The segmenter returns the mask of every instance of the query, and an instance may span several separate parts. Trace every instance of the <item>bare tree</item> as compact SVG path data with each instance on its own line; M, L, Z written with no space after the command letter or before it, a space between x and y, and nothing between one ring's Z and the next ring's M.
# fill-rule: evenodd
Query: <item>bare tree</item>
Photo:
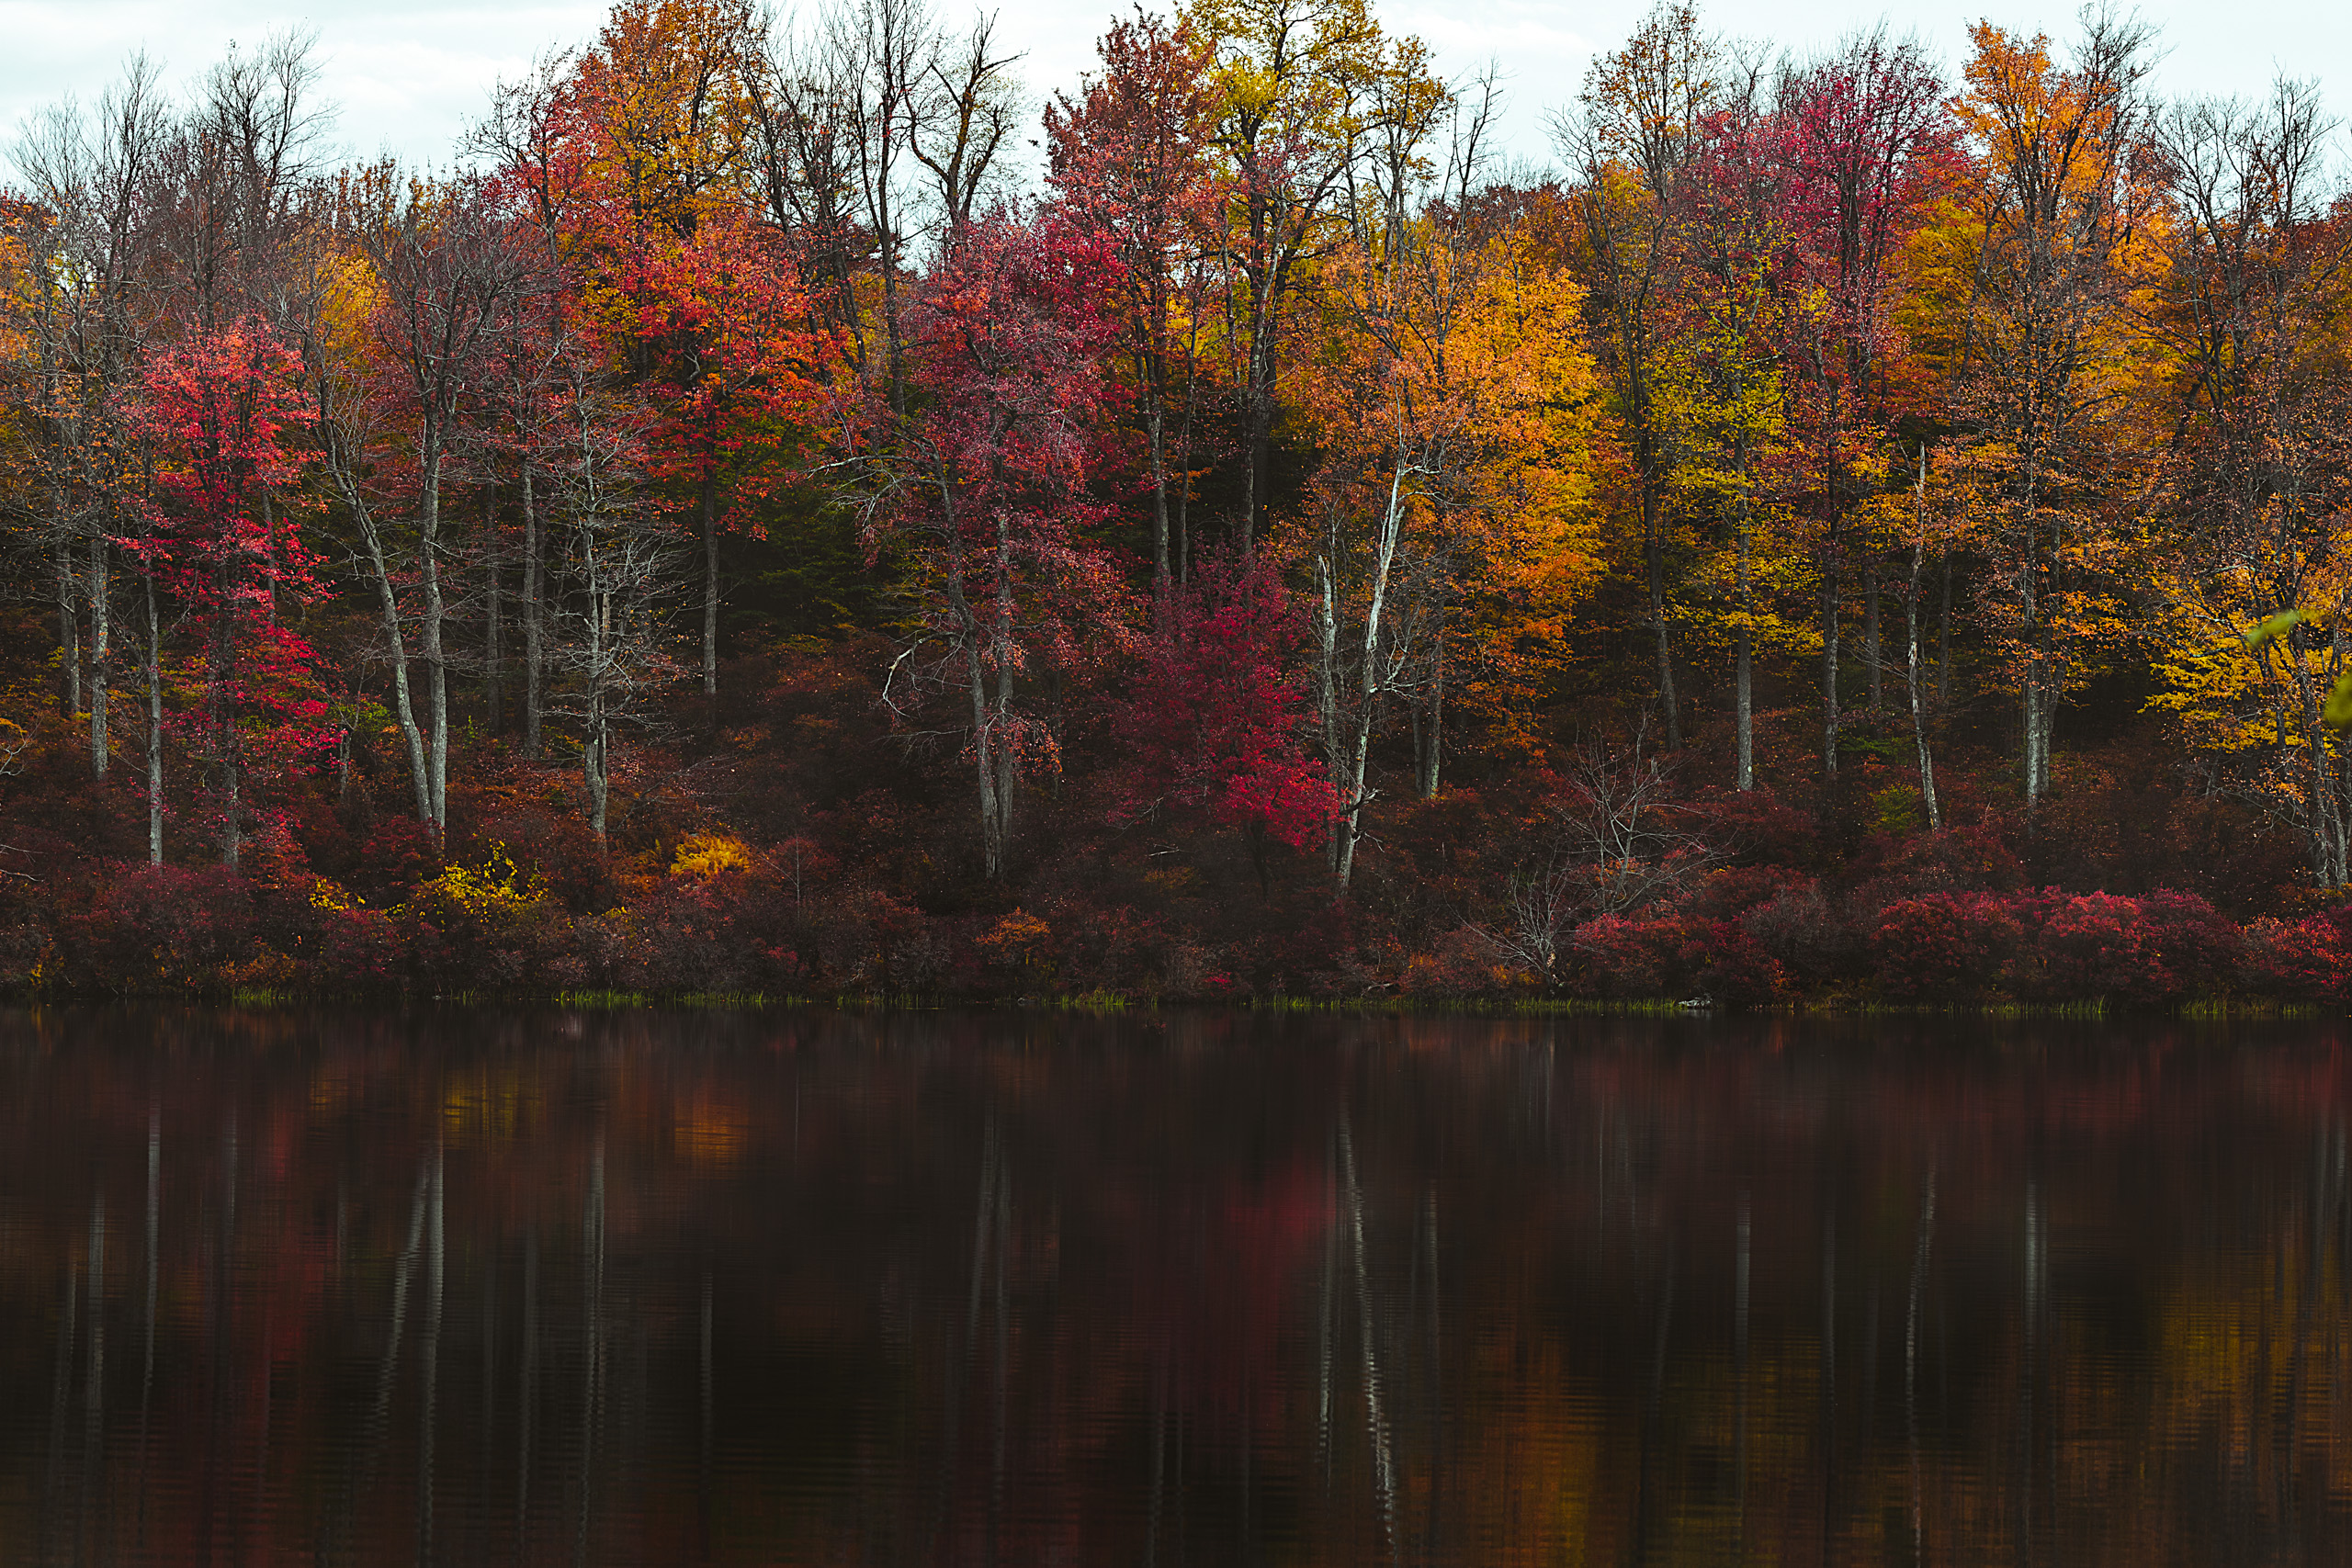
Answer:
M1504 926L1487 933L1500 953L1555 986L1565 979L1565 965L1574 952L1576 928L1597 917L1628 914L1679 893L1716 863L1718 857L1703 834L1691 828L1671 801L1672 770L1647 749L1645 728L1623 749L1589 738L1564 768L1564 787L1545 818L1536 856L1512 876L1506 896Z
M153 65L141 55L87 118L70 98L35 117L14 158L40 210L21 215L17 227L29 264L16 274L11 310L28 359L16 381L18 408L57 564L64 701L70 713L81 707L75 588L88 614L89 740L93 776L106 777L111 754L108 704L114 542L136 526L129 489L136 483L140 440L126 406L151 316L148 271L153 229L152 185L167 127Z
M590 826L601 842L606 834L613 747L622 727L649 723L650 698L683 673L667 615L679 577L680 553L647 514L636 462L637 442L629 410L610 400L584 374L575 377L569 396L568 447L549 464L554 505L568 532L553 618L558 634L550 662L563 682L550 702L550 712L574 719L579 728Z
M443 538L442 495L446 465L463 442L469 385L480 386L494 361L495 339L514 325L516 302L534 281L533 261L481 183L466 175L435 185L412 177L403 188L388 169L385 199L360 211L352 237L372 271L381 297L374 330L393 383L379 389L397 400L410 451L408 480L413 498L413 562L422 592L418 650L426 666L430 730L424 795L428 819L437 833L446 832L448 728L447 624L450 616L444 567L452 548ZM379 604L390 591L379 570Z

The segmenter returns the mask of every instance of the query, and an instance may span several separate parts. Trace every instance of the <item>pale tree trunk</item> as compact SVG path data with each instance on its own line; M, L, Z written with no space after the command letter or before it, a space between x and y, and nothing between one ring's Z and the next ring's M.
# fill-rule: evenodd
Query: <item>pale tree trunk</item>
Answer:
M90 750L94 777L102 781L107 774L110 758L110 739L108 725L108 663L111 639L108 544L104 532L93 531L87 579L91 609Z
M420 514L420 560L424 599L421 652L426 663L431 730L427 766L428 817L437 847L446 840L448 737L447 667L444 637L446 609L441 580L438 543L440 517L440 453L437 434L427 434L424 457Z
M719 601L719 556L718 536L715 479L706 478L702 485L699 510L704 561L704 585L702 627L702 686L709 724L716 728L718 710L718 637Z
M1882 643L1880 628L1880 583L1875 558L1869 558L1863 563L1863 592L1865 605L1864 660L1869 674L1870 705L1874 711L1883 706L1883 693Z
M994 740L991 751L996 775L995 798L998 875L1009 852L1018 758L1010 738L1010 717L1013 697L1014 671L1013 644L1014 618L1012 538L1009 524L1001 516L997 524L997 550L995 562L994 694L989 719Z
M1833 558L1824 565L1820 597L1820 626L1822 644L1821 684L1824 717L1822 759L1825 774L1834 775L1838 773L1840 722L1838 694L1839 667L1838 642L1839 628L1838 573Z
M144 670L148 714L146 750L150 864L160 865L164 863L163 824L164 817L164 704L160 663L160 633L152 571L141 571L146 626Z
M589 570L587 629L589 639L586 664L586 708L583 724L582 774L589 799L589 823L600 845L605 841L609 787L608 753L609 728L604 680L608 636L609 593L598 578L594 542L592 536L586 540L585 555Z
M83 711L82 680L78 617L75 605L77 585L72 558L73 540L61 524L56 554L57 571L55 592L61 654L59 699L62 716L70 720Z
M1646 492L1642 500L1645 513L1645 562L1651 618L1656 638L1657 692L1664 724L1666 747L1669 751L1681 749L1681 729L1664 592L1663 519L1657 514L1662 503Z
M1368 757L1384 686L1379 665L1386 592L1401 535L1403 475L1407 470L1400 453L1375 541L1373 575L1369 585L1354 712L1344 732L1337 780L1340 794L1340 813L1333 832L1332 866L1338 891L1344 896L1350 886L1363 809L1368 802L1366 782ZM1324 640L1327 660L1336 651L1337 580L1335 564L1329 553L1317 561L1323 596ZM1327 673L1327 678L1336 696L1336 680Z
M997 772L990 749L995 738L991 732L984 651L976 634L967 643L967 664L974 737L979 814L981 821L984 873L991 881L1002 876L1003 845L997 790Z
M1148 410L1147 416L1153 488L1154 513L1154 604L1157 623L1164 629L1171 589L1170 548L1170 527L1166 453L1164 398L1162 389L1154 381L1147 381Z
M1925 720L1918 604L1925 554L1926 513L1927 446L1922 443L1916 502L1915 535L1905 608L1908 637L1907 670L1908 694L1917 757L1919 784L1930 831L1940 831L1941 824L1931 746Z
M379 611L389 643L394 716L404 740L418 820L433 823L432 797L424 739L414 712L403 616L401 612L386 551L372 513L360 504L353 508L377 592Z
M2023 515L2025 535L2019 590L2025 662L2021 689L2022 760L2029 834L2033 830L2048 773L2042 750L2046 740L2045 639L2040 591L2041 542L2036 477L2030 466L2027 473Z
M504 600L496 496L494 490L487 492L484 510L484 568L486 582L484 669L486 728L492 736L503 732L504 724Z
M521 503L524 525L523 625L525 644L525 677L523 755L535 760L540 753L544 696L544 575L542 529L537 506L530 466L526 461L521 468Z
M1754 752L1752 671L1753 657L1753 604L1751 519L1749 498L1746 482L1747 455L1744 442L1736 455L1742 479L1737 540L1737 594L1741 617L1736 643L1735 686L1736 750L1736 790L1745 793L1754 789Z

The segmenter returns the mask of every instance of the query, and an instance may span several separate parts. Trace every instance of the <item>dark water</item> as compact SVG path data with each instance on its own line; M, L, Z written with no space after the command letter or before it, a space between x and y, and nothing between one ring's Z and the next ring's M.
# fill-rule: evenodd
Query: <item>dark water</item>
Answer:
M2007 1028L1766 1021L1547 1022L916 1015L50 1013L0 1017L0 1559L9 1562L886 1563L2279 1562L2352 1561L2351 1208L2343 1028Z

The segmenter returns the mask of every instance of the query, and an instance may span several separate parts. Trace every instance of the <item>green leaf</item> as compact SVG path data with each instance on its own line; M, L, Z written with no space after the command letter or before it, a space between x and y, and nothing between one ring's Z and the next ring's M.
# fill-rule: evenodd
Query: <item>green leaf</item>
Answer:
M2352 727L2352 671L2347 671L2339 678L2324 705L2322 716L2324 724L2338 728Z
M2306 618L2300 609L2290 609L2267 619L2243 636L2247 651L2257 651L2269 643L2287 635Z

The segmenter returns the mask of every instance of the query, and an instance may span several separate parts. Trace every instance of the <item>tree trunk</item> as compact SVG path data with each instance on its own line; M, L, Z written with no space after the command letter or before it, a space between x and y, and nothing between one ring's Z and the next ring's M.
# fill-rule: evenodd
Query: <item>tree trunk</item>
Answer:
M434 821L426 748L413 702L405 629L387 556L373 514L363 506L355 505L354 511L377 593L379 610L389 643L394 714L405 744L417 818L429 825Z
M2041 605L2039 592L2040 547L2035 476L2030 467L2026 478L2023 512L2025 535L2019 586L2024 666L2020 685L2022 761L2029 836L2034 831L2045 773L2040 750L2044 735Z
M1838 654L1839 616L1838 571L1833 560L1824 564L1820 600L1820 625L1822 642L1821 684L1823 703L1823 766L1826 776L1838 773L1840 725L1838 696L1839 664Z
M1406 470L1401 453L1392 476L1391 491L1377 535L1362 643L1356 711L1348 728L1343 769L1338 780L1341 794L1341 816L1335 827L1334 874L1338 891L1344 897L1351 881L1354 850L1359 836L1362 811L1369 799L1366 785L1369 751L1377 719L1379 698L1385 685L1379 666L1386 591L1402 530L1402 475ZM1328 556L1320 560L1327 624L1336 625L1336 573Z
M483 558L486 584L484 666L485 727L492 736L503 733L504 721L504 601L495 490L488 491L485 505L485 547Z
M1645 530L1645 563L1651 620L1656 638L1657 692L1664 726L1665 746L1669 751L1681 749L1681 730L1665 601L1661 499L1651 495L1646 485L1643 498Z
M1905 600L1907 635L1907 686L1917 759L1919 784L1929 829L1940 832L1941 824L1931 747L1925 719L1919 627L1918 602L1925 555L1926 516L1927 446L1923 443L1920 449L1919 470L1915 507L1915 536L1908 586Z
M431 726L430 749L427 756L429 816L437 848L446 841L448 738L447 664L444 638L446 614L438 556L440 456L436 436L428 434L425 445L420 513L420 558L425 603L421 651L426 662Z
M1153 522L1154 604L1156 627L1165 629L1171 591L1170 529L1165 434L1164 391L1154 377L1146 377L1147 415L1154 507Z
M610 594L600 579L593 535L586 538L584 555L588 569L586 688L582 743L582 775L588 795L590 826L600 845L605 841L609 787L608 759L609 730L605 682Z
M523 755L536 760L540 752L544 688L544 572L542 531L535 497L531 468L526 461L521 468L521 502L524 525L523 615L525 645L525 677Z
M996 774L994 789L998 874L1001 874L1009 846L1018 756L1010 740L1010 716L1013 696L1014 674L1013 639L1014 621L1012 547L1009 524L1000 515L997 524L997 546L995 558L993 696L988 719L994 742L990 750Z
M979 814L981 821L984 874L992 881L1001 877L1003 867L1003 846L997 795L997 773L989 749L996 739L991 732L983 650L976 635L967 642L967 660L968 685L974 731Z
M1863 567L1863 592L1865 604L1864 660L1869 674L1870 705L1874 711L1883 706L1882 641L1880 632L1880 586L1875 558L1866 558Z
M717 528L716 479L707 476L702 483L699 510L704 561L704 585L702 627L702 685L707 712L707 722L715 732L718 717L718 638L719 599L719 558Z
M93 531L87 578L91 613L90 699L90 750L94 778L105 780L111 757L108 724L108 661L110 654L110 580L107 539L103 532Z
M1753 639L1753 595L1749 500L1746 486L1747 457L1744 445L1736 456L1743 477L1737 541L1737 594L1741 618L1736 641L1735 703L1736 760L1736 790L1745 793L1754 788L1753 693L1752 688Z
M57 548L57 576L55 592L61 651L59 698L61 716L70 721L82 711L81 652L75 599L77 586L72 558L72 539L61 527Z
M164 863L163 826L164 811L164 706L160 663L160 633L152 571L141 570L146 625L145 675L148 713L146 752L150 864L160 865Z

